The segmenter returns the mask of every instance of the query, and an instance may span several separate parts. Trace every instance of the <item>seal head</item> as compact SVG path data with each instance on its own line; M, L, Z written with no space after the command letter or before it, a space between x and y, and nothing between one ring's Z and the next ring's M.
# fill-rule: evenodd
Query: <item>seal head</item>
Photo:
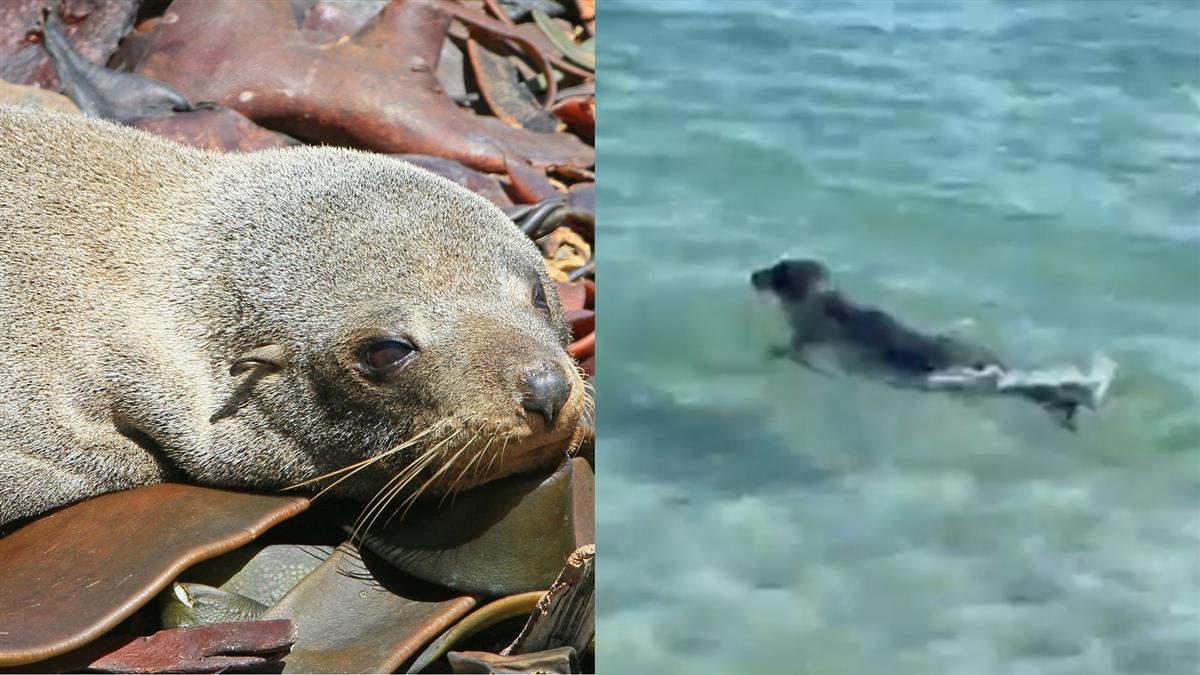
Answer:
M782 300L795 302L803 301L812 295L824 291L829 274L827 268L818 261L807 259L795 260L785 259L768 268L754 272L751 277L753 287L760 292L772 292Z

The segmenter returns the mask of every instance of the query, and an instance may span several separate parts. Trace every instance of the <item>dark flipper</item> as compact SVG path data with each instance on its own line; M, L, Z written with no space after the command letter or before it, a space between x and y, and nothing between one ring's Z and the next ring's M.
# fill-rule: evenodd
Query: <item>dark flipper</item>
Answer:
M789 359L807 369L819 374L829 377L834 377L836 374L826 369L817 366L807 359L802 350L798 349L793 346L776 345L772 345L767 348L767 356L769 360Z
M1043 402L1042 407L1046 409L1059 425L1073 432L1078 430L1075 417L1079 404L1073 401L1069 401L1057 400L1059 401Z
M790 358L791 354L791 348L784 345L774 344L767 347L766 355L769 360L776 360Z
M91 62L76 50L64 34L57 14L48 9L43 9L43 29L44 43L63 86L63 91L85 114L126 124L141 119L169 116L174 112L190 111L194 108L182 94L166 84L134 74L111 70Z

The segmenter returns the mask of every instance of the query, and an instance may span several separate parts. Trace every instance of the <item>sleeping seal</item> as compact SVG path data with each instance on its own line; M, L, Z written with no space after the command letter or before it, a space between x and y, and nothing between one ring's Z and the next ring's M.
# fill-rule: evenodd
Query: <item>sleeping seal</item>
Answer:
M276 490L331 474L338 493L355 499L453 491L559 462L583 434L578 422L589 399L567 348L571 333L538 250L495 206L444 178L391 158L342 149L305 147L233 155L198 151L107 122L0 107L0 525L91 496L164 480L252 490Z
M831 350L838 366L843 370L875 377L897 387L936 390L1020 395L1042 406L1064 427L1075 430L1075 415L1080 406L1097 408L1115 371L1115 364L1103 360L1093 376L1084 376L1073 369L1069 372L1024 372L1011 369L990 350L946 335L930 335L911 329L883 311L854 303L828 285L828 269L816 260L784 260L771 267L754 272L750 279L755 290L771 293L780 300L793 333L789 346L772 348L772 357L788 357L817 372L830 372L814 363L813 354L824 347Z

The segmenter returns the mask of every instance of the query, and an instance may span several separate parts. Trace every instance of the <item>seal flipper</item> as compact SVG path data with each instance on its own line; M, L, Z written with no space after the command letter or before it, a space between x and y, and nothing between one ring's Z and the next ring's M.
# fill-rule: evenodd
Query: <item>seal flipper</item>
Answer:
M164 83L138 75L109 69L91 62L81 54L64 35L58 15L48 8L42 10L42 28L44 45L62 84L64 92L85 114L126 124L142 119L168 116L175 112L186 112L195 109L183 94Z
M1058 424L1069 431L1076 432L1078 429L1075 419L1079 404L1073 401L1058 400L1041 404L1042 406L1055 420Z
M1118 364L1102 352L1098 352L1093 355L1093 362L1091 372L1089 376L1089 395L1088 407L1096 410L1106 397L1109 389L1118 371Z
M1022 395L1037 403L1046 410L1063 426L1073 431L1077 430L1075 416L1080 406L1097 410L1104 400L1117 372L1117 364L1101 352L1094 356L1090 372L1085 377L1076 369L1072 368L1055 371L1013 372L1002 384L1002 389Z
M768 360L776 360L788 358L791 358L792 352L791 347L777 344L774 344L767 347L766 354Z
M835 377L836 373L816 365L805 355L803 351L795 346L785 346L776 344L768 347L766 351L766 355L769 360L789 359L807 369L819 374L829 377Z

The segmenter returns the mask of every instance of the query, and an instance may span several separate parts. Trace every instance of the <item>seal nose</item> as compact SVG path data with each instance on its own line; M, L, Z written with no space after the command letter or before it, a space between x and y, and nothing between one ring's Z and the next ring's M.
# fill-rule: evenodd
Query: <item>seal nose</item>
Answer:
M751 281L752 285L755 289L760 291L765 290L769 287L769 270L760 270L754 272L751 276Z
M542 416L548 428L553 426L556 419L571 392L571 384L558 366L552 363L543 363L528 368L520 375L518 386L522 400L522 405L525 410Z

